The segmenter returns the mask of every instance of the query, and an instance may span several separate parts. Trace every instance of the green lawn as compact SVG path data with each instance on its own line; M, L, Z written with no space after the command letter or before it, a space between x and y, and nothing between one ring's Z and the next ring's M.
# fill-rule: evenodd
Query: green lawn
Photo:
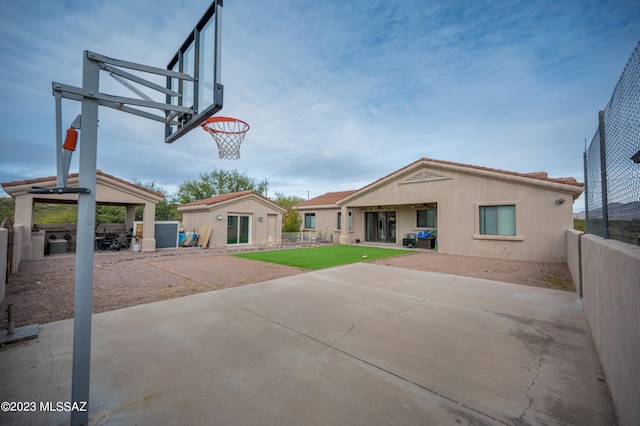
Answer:
M280 250L233 254L232 256L249 259L262 261L313 270L321 269L364 261L415 253L415 251L355 246L341 245L329 245L306 248ZM366 260L363 256L363 253L367 255Z

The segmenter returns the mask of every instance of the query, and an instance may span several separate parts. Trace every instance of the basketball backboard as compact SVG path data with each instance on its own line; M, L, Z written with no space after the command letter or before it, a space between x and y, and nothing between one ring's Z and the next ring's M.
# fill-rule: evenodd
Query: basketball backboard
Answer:
M168 70L181 72L191 75L194 79L190 81L167 77L167 88L180 94L179 98L167 96L167 103L191 108L194 113L184 113L166 112L167 122L165 129L165 143L171 143L202 123L208 118L222 109L223 101L223 87L220 81L221 71L221 48L222 0L214 0L167 65Z

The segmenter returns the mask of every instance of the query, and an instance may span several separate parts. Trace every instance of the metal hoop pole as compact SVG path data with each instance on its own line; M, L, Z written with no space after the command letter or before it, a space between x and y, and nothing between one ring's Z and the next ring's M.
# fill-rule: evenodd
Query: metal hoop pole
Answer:
M98 100L92 97L83 97L81 106L82 124L79 164L79 187L89 189L88 193L79 193L78 198L76 274L74 308L74 325L72 377L72 402L85 407L89 407L91 337L94 243L96 199L97 130L98 126ZM83 57L83 88L92 93L97 93L99 89L99 64L88 57L86 50ZM86 425L90 422L88 409L84 411L71 411L71 425Z

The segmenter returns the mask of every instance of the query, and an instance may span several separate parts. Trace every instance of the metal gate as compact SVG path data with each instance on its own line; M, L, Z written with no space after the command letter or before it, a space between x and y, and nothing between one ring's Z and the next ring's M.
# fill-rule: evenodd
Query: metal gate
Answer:
M6 217L0 225L0 228L4 228L8 230L7 252L6 277L5 284L7 284L11 273L13 252L14 234L14 230L11 218Z

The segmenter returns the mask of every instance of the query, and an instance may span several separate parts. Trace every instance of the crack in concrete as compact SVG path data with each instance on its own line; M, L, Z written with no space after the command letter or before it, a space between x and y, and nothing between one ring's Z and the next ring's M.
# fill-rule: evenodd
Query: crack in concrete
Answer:
M38 400L48 387L50 383L53 376L54 370L54 357L52 348L53 344L52 334L57 330L58 325L56 322L53 329L47 336L48 340L49 368L49 374L47 378L46 382L38 394L37 394L35 399Z
M543 336L545 344L541 348L538 356L538 360L536 368L536 372L531 382L527 388L525 395L529 401L528 405L514 421L514 425L519 426L529 425L524 419L528 411L532 408L534 400L530 394L536 383L541 373L541 370L545 354L549 349L549 345L554 339L535 325L532 320L530 326L538 333Z
M359 325L365 322L376 319L381 318L387 317L400 314L407 312L411 310L415 307L422 305L422 303L428 299L428 296L424 297L412 296L414 298L418 298L417 303L414 303L407 307L397 311L391 312L383 313L365 318L352 323L350 328L345 334L335 339L331 343L332 346L334 344L346 337Z
M379 318L386 317L403 313L409 311L415 307L422 305L423 302L427 301L437 292L445 290L455 283L457 277L454 276L443 288L434 289L425 296L421 296L410 294L405 294L408 296L415 299L418 299L418 302L413 304L406 308L402 309L398 311L374 315L370 317L362 319L351 324L351 326L347 332L343 335L333 340L330 344L334 344L346 337L360 324L364 322Z
M327 347L355 360L396 378L405 382L422 390L445 400L458 406L485 417L495 422L506 426L507 423L476 408L466 405L432 389L422 384L416 382L402 375L347 351L338 347L333 344L337 339L333 342L329 343L280 322L267 317L243 306L237 304L217 295L216 296L221 300L249 313L306 338L323 346ZM418 302L400 311L384 315L394 315L411 310L415 307L421 305L423 301L429 300L428 297L421 297ZM345 335L352 331L355 326L354 324ZM377 317L383 316L379 314Z
M42 396L50 384L53 376L54 368L53 366L54 362L54 358L52 348L53 344L53 340L51 336L55 331L59 325L56 322L53 330L48 334L48 338L49 370L49 374L45 383L40 390L33 399L33 401L41 401L40 397ZM24 423L22 418L27 415L29 411L21 411L17 423L18 424Z

